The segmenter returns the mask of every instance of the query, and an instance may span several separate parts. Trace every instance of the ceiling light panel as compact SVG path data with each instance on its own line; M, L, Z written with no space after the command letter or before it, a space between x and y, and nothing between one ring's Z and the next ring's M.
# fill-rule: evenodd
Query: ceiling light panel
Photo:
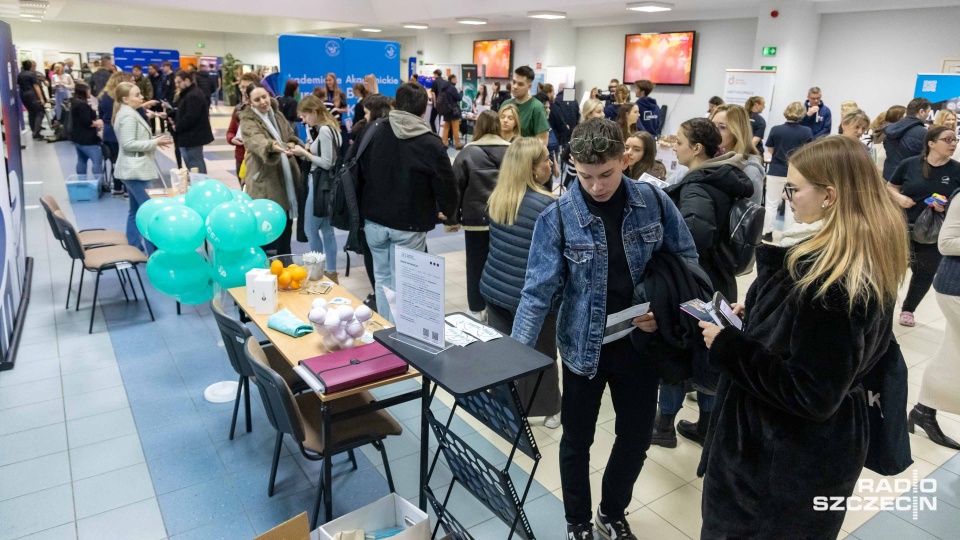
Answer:
M650 13L670 11L675 7L672 3L652 1L645 1L643 2L628 3L626 7L629 10Z

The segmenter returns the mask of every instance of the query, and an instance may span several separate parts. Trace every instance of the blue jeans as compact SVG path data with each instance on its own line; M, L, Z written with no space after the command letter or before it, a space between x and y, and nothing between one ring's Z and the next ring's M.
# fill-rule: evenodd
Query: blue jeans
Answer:
M308 182L308 190L303 217L305 233L308 239L310 250L326 254L326 272L336 272L338 248L333 227L331 226L329 217L322 218L314 216L314 193L313 182Z
M683 401L686 393L683 383L671 385L661 383L660 387L659 402L661 414L670 414L675 415L681 410ZM697 396L698 407L702 413L708 413L712 411L715 397L698 391Z
M75 171L77 175L87 175L87 168L88 161L92 162L93 175L103 175L103 157L102 150L100 145L75 145L78 159Z
M181 147L180 149L183 160L187 169L197 168L200 173L206 174L207 171L203 155L203 146L197 146L195 147Z
M126 235L129 244L142 250L148 255L152 254L156 249L154 245L142 236L136 225L136 215L139 207L150 199L146 191L150 184L150 181L140 180L122 180L118 180L123 183L126 187L129 198L129 209L126 226Z
M394 268L395 247L401 247L421 251L426 251L426 233L395 230L386 227L366 219L364 229L373 260L376 288L377 312L392 325L395 321L382 287L396 291Z

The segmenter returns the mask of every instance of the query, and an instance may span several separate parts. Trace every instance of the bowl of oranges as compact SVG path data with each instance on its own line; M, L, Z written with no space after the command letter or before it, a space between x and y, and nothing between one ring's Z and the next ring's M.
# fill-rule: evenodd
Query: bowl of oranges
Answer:
M280 255L268 258L267 266L272 274L276 275L278 280L278 288L283 291L298 291L308 286L308 278L311 269L303 265L302 255Z

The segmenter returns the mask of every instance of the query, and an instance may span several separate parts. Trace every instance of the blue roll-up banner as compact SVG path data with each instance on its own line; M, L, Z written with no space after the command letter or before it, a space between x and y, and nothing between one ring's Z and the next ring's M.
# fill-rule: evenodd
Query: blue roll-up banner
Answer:
M940 74L918 74L914 97L928 99L932 104L931 118L938 111L945 108L952 111L957 111L960 106L960 74Z
M332 72L337 76L337 84L347 97L348 111L344 118L352 120L354 113L354 107L358 99L353 92L353 83L362 83L364 76L371 73L376 76L380 93L393 98L400 83L400 43L389 41L295 35L281 35L279 39L280 70L281 80L294 79L298 81L301 96L309 94L315 86L323 85L326 74Z
M175 50L153 49L145 49L126 47L116 47L114 50L114 64L121 70L125 72L131 72L134 65L140 65L145 74L148 66L155 63L159 69L164 61L171 62L174 73L179 69L180 59L180 52Z

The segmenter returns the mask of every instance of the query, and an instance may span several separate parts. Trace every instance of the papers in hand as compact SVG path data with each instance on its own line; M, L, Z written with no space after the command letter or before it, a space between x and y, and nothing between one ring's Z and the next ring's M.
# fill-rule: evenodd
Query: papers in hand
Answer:
M606 322L602 344L607 344L622 338L626 336L635 329L632 323L632 319L646 314L649 310L650 303L645 303L632 306L629 308L620 312L608 315Z
M712 303L698 299L694 299L680 305L681 309L688 314L699 320L720 326L721 328L732 327L742 330L743 323L741 319L731 312L725 314L718 311Z
M647 173L643 173L638 180L644 182L649 183L664 190L670 184Z

